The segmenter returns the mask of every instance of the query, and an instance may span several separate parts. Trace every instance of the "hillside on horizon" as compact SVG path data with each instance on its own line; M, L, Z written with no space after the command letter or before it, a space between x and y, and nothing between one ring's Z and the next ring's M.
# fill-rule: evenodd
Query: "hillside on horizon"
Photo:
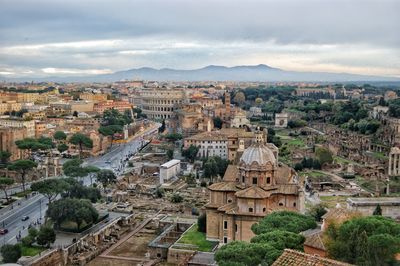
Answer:
M52 76L36 78L31 77L9 78L0 75L0 80L15 82L33 81L36 82L50 81L57 82L111 82L136 79L160 81L238 81L271 82L370 82L400 82L400 78L364 75L344 73L314 72L287 71L278 68L274 68L264 64L257 65L248 65L229 67L224 66L210 65L202 68L190 70L183 70L167 68L157 69L148 67L136 68L123 71L119 71L109 74L82 76L68 76L62 77Z

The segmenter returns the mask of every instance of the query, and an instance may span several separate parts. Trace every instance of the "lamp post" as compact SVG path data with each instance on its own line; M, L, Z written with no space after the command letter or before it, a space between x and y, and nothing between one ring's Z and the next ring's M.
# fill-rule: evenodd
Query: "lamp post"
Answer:
M40 214L40 221L42 218L42 208L41 207L42 201L40 198L39 200Z

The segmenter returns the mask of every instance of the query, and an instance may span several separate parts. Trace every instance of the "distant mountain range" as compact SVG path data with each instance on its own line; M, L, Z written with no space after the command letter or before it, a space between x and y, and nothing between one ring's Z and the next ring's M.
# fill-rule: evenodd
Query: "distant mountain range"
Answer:
M42 81L65 82L111 82L123 80L132 80L134 79L160 81L239 81L282 82L292 81L327 82L375 82L379 81L388 82L400 82L400 78L362 75L343 73L311 72L286 71L281 69L275 68L262 64L258 65L240 66L229 67L212 65L203 68L190 70L180 70L167 68L159 69L150 68L146 67L115 72L110 74L94 75L90 76L62 77L55 77L51 76L42 78L8 78L0 76L0 80L15 81L15 82L30 81L40 82Z

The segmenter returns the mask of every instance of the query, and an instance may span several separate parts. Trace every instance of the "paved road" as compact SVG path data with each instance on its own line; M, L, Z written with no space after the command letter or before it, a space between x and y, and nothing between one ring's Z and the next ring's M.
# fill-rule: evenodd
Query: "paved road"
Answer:
M121 144L114 144L103 156L95 157L91 157L86 159L84 165L90 165L95 166L102 169L108 169L113 170L116 175L118 176L122 174L127 165L128 159L141 149L147 142L143 137L152 132L160 126L160 123L155 123L148 128L144 132L140 133L127 143Z
M0 245L16 243L17 242L16 237L20 232L22 238L28 234L28 226L39 220L44 218L45 213L47 209L47 198L41 195L36 195L19 201L20 205L14 202L12 210L11 206L0 210L0 227L10 230L7 234L0 236ZM127 164L127 159L138 151L145 142L142 137L160 126L159 124L155 124L137 136L127 143L115 145L104 155L97 157L92 157L85 160L84 164L96 166L100 168L111 169L118 175L123 172ZM88 175L82 179L84 185L90 185L91 181ZM30 218L26 221L20 220L24 216L29 216ZM19 193L20 188L12 188L18 191Z
M33 223L38 221L42 221L44 216L45 211L47 208L47 198L39 194L26 199L21 201L21 205L17 205L11 210L5 213L0 216L0 226L8 229L10 232L0 237L0 246L9 243L16 243L16 236L20 233L22 237L26 236L28 233L28 226ZM25 221L21 220L23 216L29 216L29 219Z

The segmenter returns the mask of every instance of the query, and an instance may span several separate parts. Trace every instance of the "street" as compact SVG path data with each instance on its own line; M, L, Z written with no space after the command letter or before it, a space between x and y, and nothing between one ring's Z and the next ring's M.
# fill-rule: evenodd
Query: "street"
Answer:
M14 204L13 209L5 212L1 212L0 221L0 227L8 229L9 232L4 235L0 237L0 244L1 246L5 244L16 243L16 236L20 234L23 237L27 235L28 226L33 223L39 221L43 221L44 214L47 208L47 198L39 194L38 194L27 199L20 200L20 205ZM20 220L25 216L29 216L29 219L25 221Z
M0 227L8 230L8 232L0 237L0 245L17 243L16 236L20 235L22 238L28 234L28 225L34 226L35 221L37 223L36 228L39 228L38 221L43 222L46 210L47 210L47 198L40 194L19 200L11 205L0 210ZM85 159L83 165L89 165L98 167L102 169L112 169L117 176L124 172L128 159L136 153L146 142L143 137L150 133L154 132L155 128L158 128L159 124L157 123L134 137L127 143L113 145L106 154L98 157L92 157ZM91 184L90 177L88 176L81 179L86 186ZM8 193L14 191L20 191L21 187L16 187L9 190ZM29 220L23 221L21 220L23 216L29 216Z

